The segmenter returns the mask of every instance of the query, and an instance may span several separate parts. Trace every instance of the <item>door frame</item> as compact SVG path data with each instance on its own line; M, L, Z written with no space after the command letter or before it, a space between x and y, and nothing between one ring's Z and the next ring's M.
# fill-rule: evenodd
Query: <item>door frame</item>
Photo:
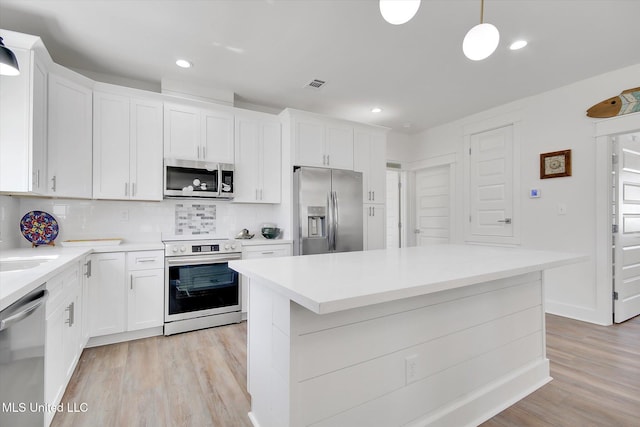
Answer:
M612 237L612 220L611 211L612 189L612 149L611 138L618 135L640 131L640 113L626 115L598 121L594 125L595 155L596 201L595 205L596 213L596 315L598 323L605 325L613 325L613 278L612 267L613 263L611 247Z
M429 169L435 167L448 166L449 170L449 186L450 190L449 199L450 210L449 221L449 242L454 243L458 242L457 230L456 201L455 197L456 189L456 173L457 157L455 153L443 155L419 161L408 163L409 181L410 181L406 194L411 194L415 196L415 178L417 173L425 169ZM416 214L416 197L410 197L411 203L406 205L405 217L408 216L410 227L406 227L405 233L406 237L405 241L411 246L416 246L416 240L414 231L417 223Z

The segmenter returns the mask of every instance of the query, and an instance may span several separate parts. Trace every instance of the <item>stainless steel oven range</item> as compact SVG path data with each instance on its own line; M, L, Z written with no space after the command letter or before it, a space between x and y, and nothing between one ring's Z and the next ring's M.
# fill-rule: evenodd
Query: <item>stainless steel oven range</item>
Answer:
M164 335L168 335L232 323L241 322L241 289L238 273L228 267L228 261L241 259L241 246L233 241L221 239L207 240L175 241L165 242L165 300Z

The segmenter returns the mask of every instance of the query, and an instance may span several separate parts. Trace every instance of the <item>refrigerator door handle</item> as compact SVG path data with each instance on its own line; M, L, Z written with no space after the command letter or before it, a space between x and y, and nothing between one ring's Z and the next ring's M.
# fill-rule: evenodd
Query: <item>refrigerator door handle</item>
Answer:
M332 191L327 194L327 228L328 250L330 253L333 249L333 221L334 223L333 214L333 204Z
M334 190L332 193L333 205L333 236L332 249L335 251L337 247L338 221L338 213L339 215L338 207L337 194Z

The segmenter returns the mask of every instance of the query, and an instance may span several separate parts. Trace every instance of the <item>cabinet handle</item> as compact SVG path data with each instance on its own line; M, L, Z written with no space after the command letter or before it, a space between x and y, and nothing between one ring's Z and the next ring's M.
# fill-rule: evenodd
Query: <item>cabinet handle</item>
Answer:
M263 200L263 191L262 189L258 190L260 191L260 200Z
M199 145L197 148L197 158L199 159L201 158L200 156L200 152L201 148Z
M125 192L125 196L128 197L129 189L129 185L126 181L124 184Z
M375 201L375 191L372 191L372 201Z
M145 259L137 259L136 262L139 263L154 262L155 260L155 258L147 258Z
M131 196L134 197L136 193L135 183L131 183Z
M327 155L327 165L330 165L330 155Z
M274 251L268 251L264 252L261 252L262 255L267 255L274 254Z
M70 327L72 327L74 323L74 302L71 302L65 309L65 311L67 311L69 315L68 314L68 319L64 322Z
M85 262L85 276L88 278L92 277L91 276L91 271L92 265L91 260L88 260L86 264Z
M258 200L258 190L256 187L255 192L255 200Z
M326 165L326 155L323 154L323 165Z
M202 149L202 158L205 159L206 159L206 146L203 146Z
M54 175L51 180L52 180L52 186L51 188L55 193L57 185L57 180L55 175Z
M375 207L372 207L372 216L376 217L375 216Z
M133 275L130 275L130 290L133 290Z

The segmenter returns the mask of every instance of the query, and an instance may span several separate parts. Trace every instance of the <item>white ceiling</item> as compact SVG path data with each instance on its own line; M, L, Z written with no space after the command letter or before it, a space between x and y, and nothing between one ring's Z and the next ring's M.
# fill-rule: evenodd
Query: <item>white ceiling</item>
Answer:
M0 28L41 36L53 59L61 65L140 81L155 88L164 77L235 92L237 102L278 108L291 107L390 127L398 131L412 133L498 105L558 87L605 72L640 63L640 0L485 0L485 20L499 27L502 42L492 57L478 63L465 59L460 46L467 31L479 22L480 0L424 0L414 19L402 26L388 25L380 16L377 0L83 0L0 0ZM522 51L510 52L507 45L519 38L526 38L530 44ZM315 78L328 81L325 87L316 92L302 87ZM185 58L194 63L193 69L183 70L173 65L176 58ZM369 110L378 105L385 111L374 116Z

